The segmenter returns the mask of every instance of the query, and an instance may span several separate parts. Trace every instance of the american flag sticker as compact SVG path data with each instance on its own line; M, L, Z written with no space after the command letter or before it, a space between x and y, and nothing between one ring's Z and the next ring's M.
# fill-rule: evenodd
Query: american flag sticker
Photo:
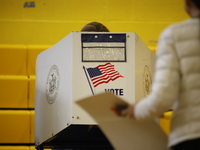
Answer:
M106 64L96 66L98 67L90 68L85 68L84 66L85 72L86 70L88 74L92 84L93 84L94 87L96 87L100 85L101 84L106 83L110 83L108 82L113 81L121 77L123 77L119 72L114 69L114 65L113 65L110 63L106 63Z

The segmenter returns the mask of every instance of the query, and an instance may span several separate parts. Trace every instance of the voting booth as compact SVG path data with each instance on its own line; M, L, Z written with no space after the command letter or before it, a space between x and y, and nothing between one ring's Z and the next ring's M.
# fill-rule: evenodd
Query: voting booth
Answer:
M60 133L74 125L95 125L97 124L92 117L74 102L89 96L104 92L111 92L130 103L135 102L148 95L151 90L151 86L154 69L155 55L152 51L151 52L136 33L89 32L72 32L52 47L40 53L37 58L36 67L36 88L35 111L35 138L36 148L41 149L41 145L46 144L57 137ZM77 132L77 137L79 136Z

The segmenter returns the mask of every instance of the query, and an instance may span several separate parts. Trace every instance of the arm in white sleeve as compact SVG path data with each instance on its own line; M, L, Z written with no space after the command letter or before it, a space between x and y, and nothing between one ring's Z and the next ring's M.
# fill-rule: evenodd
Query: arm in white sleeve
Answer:
M138 102L135 107L134 114L136 119L139 120L151 119L157 117L161 116L164 112L171 108L175 100L177 100L179 89L180 80L179 61L176 52L173 38L171 28L168 28L162 33L160 38L159 41L157 53L157 58L155 70L154 80L151 93L145 98Z

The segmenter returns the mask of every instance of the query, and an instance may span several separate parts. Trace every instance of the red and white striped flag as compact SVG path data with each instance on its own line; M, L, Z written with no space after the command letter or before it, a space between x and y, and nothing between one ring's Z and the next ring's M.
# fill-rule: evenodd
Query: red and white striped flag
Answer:
M103 65L98 65L97 67L93 68L86 68L87 71L89 75L93 85L95 86L93 87L96 87L101 84L111 82L109 81L113 81L119 78L119 77L123 77L119 72L114 69L114 65L111 64L111 63L107 63Z

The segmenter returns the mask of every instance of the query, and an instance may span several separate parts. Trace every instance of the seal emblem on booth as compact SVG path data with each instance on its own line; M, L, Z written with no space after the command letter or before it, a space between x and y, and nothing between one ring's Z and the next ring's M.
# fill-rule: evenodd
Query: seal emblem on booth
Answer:
M49 71L46 83L46 97L47 101L49 104L53 104L56 99L58 93L60 78L59 74L59 70L57 66L55 65L53 65L50 69L50 71Z

